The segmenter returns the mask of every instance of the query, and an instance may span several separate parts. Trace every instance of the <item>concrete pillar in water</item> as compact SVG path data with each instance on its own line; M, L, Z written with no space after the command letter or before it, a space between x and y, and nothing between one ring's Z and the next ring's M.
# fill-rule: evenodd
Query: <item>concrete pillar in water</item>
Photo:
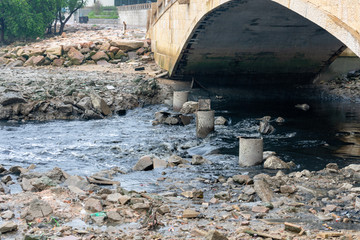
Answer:
M259 164L263 161L263 139L261 138L248 138L240 137L239 140L239 165L245 167L249 166L253 166Z
M215 111L213 110L210 110L206 111L197 111L196 114L196 133L197 137L201 138L205 138L208 134L214 131L214 119Z
M174 91L173 94L173 110L179 112L181 109L184 103L187 102L188 98L188 91Z

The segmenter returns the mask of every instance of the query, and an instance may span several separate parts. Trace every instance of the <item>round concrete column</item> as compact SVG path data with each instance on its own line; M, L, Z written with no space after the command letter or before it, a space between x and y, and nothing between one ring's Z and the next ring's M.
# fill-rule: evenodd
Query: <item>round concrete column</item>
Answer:
M201 138L205 138L208 134L214 131L214 117L215 111L211 110L207 111L197 111L196 114L196 131L197 137Z
M239 140L239 165L242 166L253 166L259 164L263 161L263 139L261 138L246 138L240 137Z
M173 110L179 112L181 109L184 103L187 102L188 98L188 91L174 91L173 94Z

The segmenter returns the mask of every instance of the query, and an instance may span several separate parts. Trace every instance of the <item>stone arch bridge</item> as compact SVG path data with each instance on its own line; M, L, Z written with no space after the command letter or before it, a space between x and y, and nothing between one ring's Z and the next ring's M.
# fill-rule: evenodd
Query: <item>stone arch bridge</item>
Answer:
M152 7L148 20L148 37L152 39L152 47L156 62L163 68L169 71L170 76L174 78L184 78L196 76L219 76L224 75L245 76L250 79L258 78L275 79L305 79L312 80L338 56L347 48L360 57L360 0L158 0Z

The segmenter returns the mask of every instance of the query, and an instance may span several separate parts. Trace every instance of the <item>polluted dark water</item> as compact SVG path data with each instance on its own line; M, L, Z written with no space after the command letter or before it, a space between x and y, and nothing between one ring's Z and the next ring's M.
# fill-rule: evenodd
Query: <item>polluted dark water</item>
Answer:
M186 181L191 186L191 180L200 178L213 180L221 176L228 176L247 173L254 174L262 172L275 173L275 171L265 170L261 166L242 168L238 166L238 136L251 137L259 137L258 128L260 118L268 115L274 119L279 116L285 119L284 124L270 123L277 129L273 134L264 136L264 151L275 151L284 161L293 161L296 165L295 170L321 170L327 163L336 162L341 167L354 163L360 163L360 104L328 99L312 89L302 88L277 90L270 93L265 87L257 91L244 88L235 90L223 89L193 90L190 95L190 100L201 98L211 98L217 116L223 116L229 120L228 126L216 126L214 133L204 139L196 139L195 120L186 126L151 125L156 111L172 111L167 105L148 106L128 111L125 116L116 116L103 120L34 122L24 123L0 122L0 164L7 168L16 165L26 167L35 163L37 171L43 172L58 167L73 175L89 176L99 171L117 167L128 173L116 175L114 179L119 180L125 189L140 191L145 190L149 192L165 189L166 183L158 185L157 180L165 174L175 180ZM166 160L173 153L190 160L193 154L202 155L213 163L212 165L191 166L190 168L179 168L157 169L145 172L135 172L131 170L140 157L146 155L153 155ZM310 104L310 109L306 111L293 107L300 103Z

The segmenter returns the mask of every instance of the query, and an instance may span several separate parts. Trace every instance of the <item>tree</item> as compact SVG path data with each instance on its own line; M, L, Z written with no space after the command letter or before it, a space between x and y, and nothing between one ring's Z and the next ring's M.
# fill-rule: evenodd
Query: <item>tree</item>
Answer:
M57 9L57 16L56 21L60 21L60 25L59 34L61 35L63 32L66 24L70 19L73 14L79 9L85 6L86 2L86 0L57 0L57 5L56 3Z
M51 23L55 18L56 9L55 0L0 0L0 41L5 43L5 40L24 39L34 38L43 36L45 34L45 30L49 23Z

